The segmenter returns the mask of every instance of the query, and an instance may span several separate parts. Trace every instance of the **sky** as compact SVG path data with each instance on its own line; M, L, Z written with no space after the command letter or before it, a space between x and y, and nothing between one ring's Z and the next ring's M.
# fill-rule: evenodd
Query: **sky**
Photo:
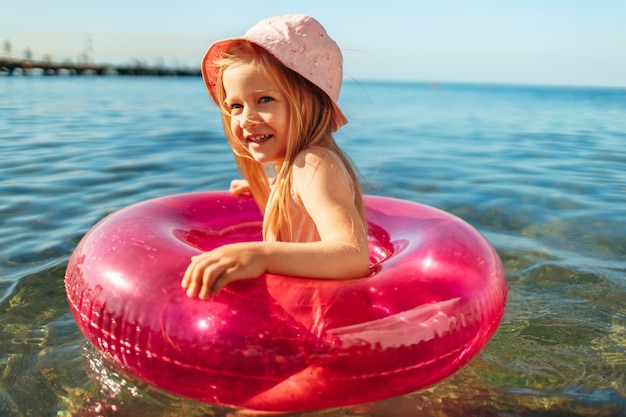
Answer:
M197 67L208 46L216 40L239 35L263 18L286 13L305 13L318 19L341 48L344 56L344 79L437 82L455 82L626 87L626 0L388 0L378 1L356 0L321 0L307 1L285 0L171 0L167 2L155 0L0 0L0 55L23 58L29 49L34 60L50 57L54 60L77 62L87 56L95 63L164 65L182 67Z

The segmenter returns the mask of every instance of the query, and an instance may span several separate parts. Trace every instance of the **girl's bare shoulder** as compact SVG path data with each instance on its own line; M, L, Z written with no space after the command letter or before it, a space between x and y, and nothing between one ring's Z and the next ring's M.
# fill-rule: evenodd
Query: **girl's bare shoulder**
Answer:
M296 157L294 163L294 167L299 168L316 168L322 166L330 168L328 169L339 168L343 168L343 163L338 155L333 150L318 146L310 146L299 153Z
M294 188L297 194L311 189L311 186L326 189L331 185L333 189L345 191L350 196L353 192L352 180L346 167L338 155L333 151L329 149L315 146L307 148L298 154L293 166L293 180Z

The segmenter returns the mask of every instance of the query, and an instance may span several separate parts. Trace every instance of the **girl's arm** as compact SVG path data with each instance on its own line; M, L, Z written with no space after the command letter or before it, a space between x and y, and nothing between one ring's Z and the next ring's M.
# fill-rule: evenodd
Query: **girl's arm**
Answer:
M257 277L264 273L327 279L346 279L367 276L369 269L369 256L366 227L363 223L354 202L350 177L337 158L328 158L324 149L317 148L299 154L295 163L293 174L294 189L316 225L321 241L301 243L283 242L247 242L227 245L194 257L183 278L182 286L190 297L207 298L232 281Z

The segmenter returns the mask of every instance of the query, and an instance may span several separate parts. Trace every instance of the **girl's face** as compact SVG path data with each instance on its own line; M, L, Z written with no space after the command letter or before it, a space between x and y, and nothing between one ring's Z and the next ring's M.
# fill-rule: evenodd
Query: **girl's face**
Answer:
M247 149L255 160L261 163L272 162L278 169L284 160L286 152L289 126L289 106L285 95L267 75L251 64L243 63L230 66L224 70L222 80L225 93L225 105L231 116L230 123L231 130Z

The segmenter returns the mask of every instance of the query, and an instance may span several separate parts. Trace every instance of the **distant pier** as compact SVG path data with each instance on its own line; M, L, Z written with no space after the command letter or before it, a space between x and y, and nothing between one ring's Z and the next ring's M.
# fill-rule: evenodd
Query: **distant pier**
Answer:
M21 59L3 58L0 57L0 75L43 75L47 76L64 75L72 75L77 76L94 75L99 76L108 75L131 76L171 76L178 77L201 76L201 71L198 65L198 69L180 68L158 67L147 66L141 64L129 65L94 64L86 63L59 63L48 61L41 61Z

